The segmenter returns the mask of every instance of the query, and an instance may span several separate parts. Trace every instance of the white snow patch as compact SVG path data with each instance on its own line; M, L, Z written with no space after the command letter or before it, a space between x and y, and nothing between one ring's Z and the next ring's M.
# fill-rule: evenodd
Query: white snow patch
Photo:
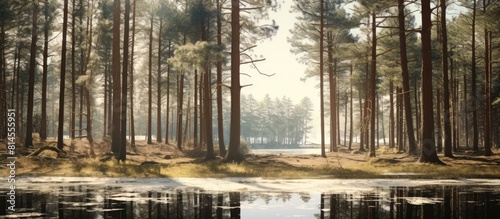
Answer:
M16 180L16 188L21 189L31 189L53 191L61 186L74 185L87 185L121 187L123 192L139 193L142 192L163 190L172 188L181 190L188 189L202 190L214 192L243 191L268 191L293 192L298 193L302 192L327 193L353 193L367 191L372 191L378 188L401 187L412 187L428 185L500 185L500 179L453 179L439 180L389 179L280 179L258 178L109 178L87 177L23 177ZM6 184L1 184L0 189L6 189Z

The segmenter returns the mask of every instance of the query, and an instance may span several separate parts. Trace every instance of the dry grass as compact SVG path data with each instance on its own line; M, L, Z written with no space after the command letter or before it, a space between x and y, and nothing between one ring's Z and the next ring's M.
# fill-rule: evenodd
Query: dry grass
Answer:
M256 177L279 178L411 178L419 179L424 178L500 178L500 154L488 157L480 155L473 155L467 151L455 153L456 158L439 157L448 165L438 165L417 163L418 157L398 153L391 148L381 147L377 150L377 158L370 158L364 153L352 153L344 148L340 148L337 152L327 153L327 159L316 155L247 155L245 161L239 164L221 162L221 158L205 162L203 151L192 149L181 151L177 150L174 146L162 144L147 145L143 142L138 142L135 152L130 152L127 156L127 162L119 162L113 159L102 159L110 156L105 153L109 146L106 142L97 142L96 149L98 156L93 158L87 155L88 147L84 141L75 142L76 148L75 154L56 158L58 154L44 153L35 157L18 156L16 169L17 175L34 176L81 176L104 177ZM45 145L52 145L52 142L34 144L38 147ZM22 149L22 154L27 154L31 151ZM1 171L0 175L4 175L8 171ZM494 154L499 154L497 149Z

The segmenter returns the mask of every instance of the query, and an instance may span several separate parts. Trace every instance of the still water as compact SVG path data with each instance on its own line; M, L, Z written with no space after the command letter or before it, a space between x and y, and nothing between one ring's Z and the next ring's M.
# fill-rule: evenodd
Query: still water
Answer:
M284 187L282 191L267 185L272 185L273 181L258 184L259 190L245 189L219 189L215 190L182 184L176 185L168 183L164 186L146 187L159 181L145 179L137 179L135 184L127 184L127 179L115 179L99 184L97 178L86 182L58 183L46 184L40 181L23 184L24 189L16 190L16 212L8 211L6 199L6 189L1 187L0 218L45 218L74 219L78 218L105 219L119 219L200 218L361 218L500 218L500 187L494 184L472 182L455 184L443 183L434 183L414 186L414 180L401 182L410 186L392 184L390 180L372 184L363 180L353 181L343 180L332 181L331 191L324 188L307 191L295 191L289 187L295 183L304 183L308 181L294 181L282 184ZM355 189L357 181L374 186ZM334 190L338 186L354 185L354 188ZM211 179L185 179L203 182L212 183ZM239 184L247 183L246 179L239 179ZM325 181L325 186L331 181Z

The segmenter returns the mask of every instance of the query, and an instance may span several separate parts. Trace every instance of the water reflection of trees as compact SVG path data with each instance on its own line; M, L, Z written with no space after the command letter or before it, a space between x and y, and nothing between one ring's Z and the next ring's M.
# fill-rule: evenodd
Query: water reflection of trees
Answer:
M285 192L254 192L250 191L232 192L211 192L193 188L178 188L146 192L123 191L120 187L65 186L48 193L36 191L19 191L16 195L16 216L27 215L38 216L43 215L48 218L102 218L125 219L171 219L191 218L198 219L211 218L224 219L241 217L242 204L258 204L256 200L262 200L261 204L271 206L277 203L283 203L285 207L292 208L297 202L308 203L318 206L318 211L310 216L316 218L486 218L494 218L500 214L500 193L497 187L458 187L454 186L414 187L392 187L388 189L376 189L369 192L333 193L312 194L303 192L297 194ZM10 214L3 204L0 215ZM5 200L5 196L0 197Z
M330 194L324 193L320 195L320 213L314 215L318 218L427 218L494 218L500 214L500 210L498 207L500 203L500 194L497 188L485 188L442 186L436 187L420 187L416 188L404 187L392 187L388 190L384 189L357 194L337 193Z

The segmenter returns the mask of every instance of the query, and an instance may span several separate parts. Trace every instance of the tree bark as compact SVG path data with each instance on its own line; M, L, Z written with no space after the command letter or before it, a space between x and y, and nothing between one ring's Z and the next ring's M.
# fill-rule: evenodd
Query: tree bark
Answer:
M484 29L485 49L484 55L485 59L485 100L484 118L484 142L485 156L492 156L491 143L492 138L491 137L491 117L490 112L491 106L490 93L491 87L490 80L491 82L490 55L490 40L488 35L488 29L486 28ZM486 5L486 0L483 0L483 12L486 13L487 3Z
M395 126L394 119L394 97L393 99L394 87L393 82L391 79L389 86L389 99L390 103L389 122L389 146L390 148L394 148L394 124Z
M201 141L199 145L198 140L198 92L197 87L202 85L198 85L198 73L197 69L195 69L194 74L194 105L194 109L193 128L193 141L194 147L200 147L201 149ZM201 111L200 114L201 116Z
M324 26L324 0L320 0L320 28L319 45L320 61L319 65L320 83L320 113L321 145L321 155L322 157L326 157L325 146L325 141L324 108L324 89L323 68L323 48Z
M350 87L350 127L349 140L349 144L348 149L350 150L352 149L353 133L353 89L352 82L351 80ZM350 69L350 75L352 81L353 69L353 65L351 62Z
M149 42L149 50L148 65L148 105L147 126L147 144L152 144L152 93L152 62L153 56L152 58L152 53L153 47L152 49L153 39L153 15L151 15L150 23Z
M240 151L241 118L241 112L240 97L241 93L240 76L240 14L239 16L240 11L239 2L241 1L235 0L231 0L231 105L230 140L229 145L228 152L224 160L227 162L240 162L244 159Z
M42 87L41 113L40 134L41 141L45 141L47 138L47 114L46 110L47 106L47 85L48 63L48 53L49 21L48 23L49 15L49 3L50 2L46 1L44 7L44 16L45 20L44 27L44 37L43 54Z
M434 123L433 106L432 71L431 42L431 15L430 0L422 0L422 29L421 33L422 49L422 83L421 87L422 97L422 133L421 148L422 152L418 162L427 163L444 164L439 160L436 151L434 136Z
M136 22L136 4L137 0L133 0L132 31L131 47L130 58L130 69L129 73L130 77L130 96L129 94L130 102L130 143L131 147L135 150L136 145L135 144L135 134L134 113L134 74L133 76L134 70L134 60L135 44Z
M125 161L126 157L126 134L127 102L127 80L128 76L129 48L129 34L130 12L130 0L125 0L124 25L124 31L123 54L123 67L122 74L121 97L121 120L120 124L121 126L120 130L121 134L121 142L119 150L118 159L121 161Z
M121 83L120 85L121 77L121 70L120 66L121 62L120 45L121 40L120 37L120 26L121 4L120 0L114 0L113 21L113 32L112 55L112 69L113 91L113 98L112 102L113 106L112 115L113 115L112 128L112 151L115 157L118 158L122 141L121 134Z
M437 148L437 152L442 152L443 147L442 142L442 135L441 110L441 90L438 85L436 97L437 98L436 103L436 116L437 122L436 120L437 135L436 139Z
M377 45L376 30L376 18L375 13L376 12L372 11L372 38L371 57L370 90L370 101L371 99L370 108L371 112L370 117L370 148L369 157L376 157L375 144L375 116L376 88L376 55L377 57L376 50Z
M337 107L336 100L337 100L335 72L334 68L333 51L333 36L331 31L327 31L326 36L327 34L327 41L328 63L329 82L330 90L330 96L329 94L330 100L330 146L329 151L332 152L336 149L337 145Z
M33 115L34 95L34 91L36 64L36 55L37 31L38 6L38 1L33 0L33 4L34 8L32 18L32 30L31 28L32 35L31 40L30 59L30 63L28 91L28 97L27 118L27 122L25 143L25 147L32 147L33 145L32 137L33 127Z
M479 138L478 133L478 127L477 108L477 104L478 100L476 94L476 51L475 35L476 19L476 0L473 1L473 5L472 28L472 50L471 48L472 53L471 64L472 64L471 81L471 94L472 112L473 134L473 148L474 152L479 150L478 143Z
M224 134L223 112L222 91L222 64L221 60L217 60L216 64L217 72L217 100L218 132L219 155L223 157L227 153L225 145ZM220 0L217 0L217 42L218 46L222 46L222 20L221 22L222 10Z
M403 96L405 115L406 126L408 137L409 149L408 153L411 155L416 155L417 150L415 137L414 134L412 111L410 97L410 87L409 82L408 63L406 47L405 23L404 10L404 0L398 0L398 10L399 32L400 51L401 61L402 80L403 88Z
M63 142L64 117L64 107L65 87L66 65L66 44L67 36L68 4L68 0L64 0L63 13L63 22L62 39L61 60L60 73L61 75L60 80L60 84L59 93L60 91L59 100L59 105L58 126L57 147L59 150L63 150L64 143Z
M157 113L156 142L161 144L162 140L162 136L161 115L161 82L162 70L161 66L162 56L162 36L163 24L163 20L160 16L160 19L158 35L158 47L157 68Z
M450 93L449 89L448 68L448 51L447 38L446 15L446 0L440 0L441 14L440 12L441 26L441 30L442 44L441 50L442 56L442 69L443 91L443 108L444 130L444 156L449 157L453 157L452 150L452 135L451 130L450 107Z
M72 141L75 137L75 129L76 119L75 115L76 105L76 83L75 85L77 75L76 74L76 64L75 60L76 46L76 32L77 32L75 27L76 19L76 0L73 0L72 16L72 20L71 25L72 25L71 32L71 76L72 74L71 83L71 110L70 117L69 136ZM74 144L71 144L70 153L74 151Z
M178 103L177 110L177 126L176 130L177 138L177 148L182 151L182 147L183 143L182 138L182 129L183 101L183 97L184 77L184 73L180 73L178 77L178 98L177 105Z
M167 62L167 76L166 81L167 85L166 90L167 90L166 94L167 98L166 105L166 121L165 140L165 144L168 144L169 142L169 126L170 120L169 122L170 103L170 66ZM168 58L170 58L171 52L171 40L169 40L168 49Z

